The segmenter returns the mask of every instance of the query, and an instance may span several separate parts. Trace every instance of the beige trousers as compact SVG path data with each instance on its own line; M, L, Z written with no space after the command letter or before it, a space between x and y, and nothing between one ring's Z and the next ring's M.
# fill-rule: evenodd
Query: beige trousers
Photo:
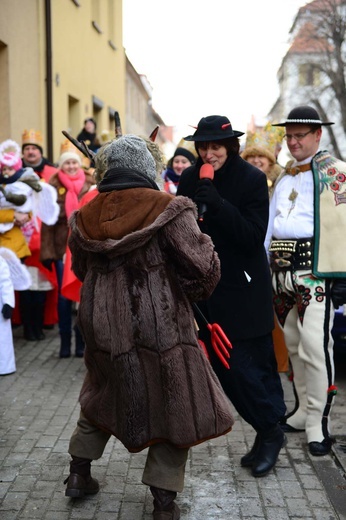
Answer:
M329 437L330 421L330 412L334 395L332 387L334 380L333 343L331 332L333 322L334 310L330 300L329 287L325 280L313 277L310 271L285 272L281 271L273 274L273 286L275 294L274 300L275 312L283 329L285 341L293 371L293 381L297 396L296 410L288 416L287 423L296 429L305 429L308 442L320 442Z
M185 467L188 455L189 449L182 448L178 448L168 443L160 443L149 447L145 466L142 478L142 482L147 485L175 492L182 492L184 485ZM100 458L111 435L106 433L90 423L80 411L80 416L78 420L77 425L71 437L69 445L69 454L77 457L95 460Z

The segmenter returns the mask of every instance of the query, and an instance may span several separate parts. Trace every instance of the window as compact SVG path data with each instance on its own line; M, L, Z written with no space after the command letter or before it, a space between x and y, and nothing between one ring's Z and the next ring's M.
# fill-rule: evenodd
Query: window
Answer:
M304 64L299 66L299 85L302 86L318 86L320 83L320 70L313 64Z

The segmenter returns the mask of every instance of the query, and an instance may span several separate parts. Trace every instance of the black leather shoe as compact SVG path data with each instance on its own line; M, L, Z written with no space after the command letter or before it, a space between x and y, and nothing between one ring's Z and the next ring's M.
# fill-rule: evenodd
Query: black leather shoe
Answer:
M91 475L84 477L75 473L70 473L69 477L63 483L68 485L65 491L65 496L76 498L83 498L87 494L96 494L99 490L99 484L97 480L92 478Z
M281 448L287 444L287 439L280 426L278 425L267 433L260 435L260 440L259 445L252 468L252 475L255 477L260 477L264 476L273 468L277 461Z
M251 449L247 454L242 457L240 461L242 467L250 467L253 465L258 450L259 444L259 435L257 434L253 445Z
M37 339L35 335L34 335L32 331L25 331L24 334L24 339L27 341L37 341Z
M311 454L311 455L318 456L322 456L326 455L331 451L331 447L332 443L331 440L325 439L321 442L312 442L308 443L309 450Z
M306 430L302 429L297 429L290 425L286 423L282 424L280 424L280 426L283 432L288 433L294 433L303 432Z

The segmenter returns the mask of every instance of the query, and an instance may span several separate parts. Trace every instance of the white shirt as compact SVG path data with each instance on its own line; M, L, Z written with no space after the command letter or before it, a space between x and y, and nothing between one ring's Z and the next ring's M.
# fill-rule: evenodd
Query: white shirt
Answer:
M294 176L288 174L284 176L276 186L270 204L269 219L265 243L266 250L268 251L271 239L274 237L277 239L297 239L301 238L312 237L314 233L314 188L312 171L301 172ZM312 157L302 161L293 163L291 167L311 163Z

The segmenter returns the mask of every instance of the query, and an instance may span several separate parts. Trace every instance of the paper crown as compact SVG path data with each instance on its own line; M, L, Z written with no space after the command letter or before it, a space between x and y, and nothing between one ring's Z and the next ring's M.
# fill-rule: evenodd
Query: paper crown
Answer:
M245 150L250 147L259 147L267 149L274 155L278 145L281 145L285 132L285 128L279 127L273 127L269 121L264 127L257 130L253 132L251 131L247 132Z
M194 142L189 141L185 141L182 137L177 145L177 148L180 147L187 149L189 151L197 158L198 156L195 146Z
M33 129L29 129L31 130L24 130L24 131L22 135L22 146L28 144L33 144L42 148L43 144L43 140L41 132Z
M76 147L74 145L69 139L66 139L61 143L60 148L60 155L64 154L65 153L74 153L78 155L81 159L82 167L87 170L90 166L90 159L89 159Z
M60 148L60 154L67 153L65 152L75 153L81 156L83 155L74 145L69 139L66 139L61 143Z

